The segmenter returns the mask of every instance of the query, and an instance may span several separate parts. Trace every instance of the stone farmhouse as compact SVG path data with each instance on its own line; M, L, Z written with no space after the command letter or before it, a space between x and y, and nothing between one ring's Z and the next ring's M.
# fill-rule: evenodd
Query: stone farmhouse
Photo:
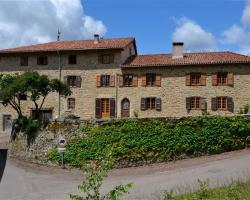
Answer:
M212 115L230 115L237 114L242 106L250 103L250 57L231 52L217 52L183 53L183 43L174 41L171 54L138 55L135 38L125 38L103 39L96 34L92 40L66 41L60 41L2 50L0 52L0 73L21 73L28 70L35 70L52 78L57 78L66 82L72 89L72 95L66 99L56 94L49 94L40 117L44 119L56 119L67 113L75 114L83 120L136 117L140 118L169 117L177 118L182 117L202 115L202 113L208 113ZM5 107L0 105L0 132L8 132L11 126L11 122L17 115L11 107ZM22 101L22 105L26 115L32 115L33 105L24 94Z

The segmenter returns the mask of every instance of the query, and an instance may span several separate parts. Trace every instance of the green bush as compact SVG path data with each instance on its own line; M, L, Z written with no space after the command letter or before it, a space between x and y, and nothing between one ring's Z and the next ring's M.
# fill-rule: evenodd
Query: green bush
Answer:
M213 154L240 149L250 146L250 118L242 116L226 117L227 116L220 116L216 117L200 117L177 120L145 120L141 121L137 119L117 120L113 120L105 123L98 127L93 127L84 125L80 128L85 132L86 136L69 141L65 155L65 162L73 166L80 167L83 161L96 160L101 160L111 148L112 150L112 158L117 163L122 162L127 164L132 163L145 161L150 162L157 162L167 160L174 160L189 156L190 157L202 155ZM58 153L54 150L49 152L47 157L51 160L59 160Z

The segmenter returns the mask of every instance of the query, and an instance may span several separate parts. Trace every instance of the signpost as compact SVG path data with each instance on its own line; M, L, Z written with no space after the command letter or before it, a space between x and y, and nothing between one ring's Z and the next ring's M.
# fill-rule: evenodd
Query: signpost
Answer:
M66 150L66 145L67 143L64 137L61 136L58 141L58 148L57 149L59 153L61 156L61 165L63 169L64 167L64 154Z

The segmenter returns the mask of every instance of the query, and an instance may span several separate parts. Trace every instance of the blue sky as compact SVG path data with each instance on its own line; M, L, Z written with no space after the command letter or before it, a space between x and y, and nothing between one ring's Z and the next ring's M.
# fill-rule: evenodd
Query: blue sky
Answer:
M222 41L223 39L222 35L224 31L228 29L235 24L241 24L241 17L247 3L245 1L215 0L206 1L198 0L175 1L153 0L139 0L135 1L129 0L83 0L83 5L85 13L103 21L107 28L106 37L135 36L139 53L162 53L171 51L171 45L173 38L173 34L178 25L178 20L185 18L192 21L201 27L205 31L210 33L214 36L215 43L210 50L224 50L241 51L239 44L229 44ZM200 50L195 48L194 50Z
M73 40L93 38L93 34L99 34L103 37L107 38L132 36L136 38L138 50L139 54L160 53L171 52L171 45L172 41L180 41L184 42L186 51L215 51L228 50L250 55L250 0L174 0L66 0L8 0L0 1L0 49L33 44L56 41L58 28L60 28L61 33L61 40Z

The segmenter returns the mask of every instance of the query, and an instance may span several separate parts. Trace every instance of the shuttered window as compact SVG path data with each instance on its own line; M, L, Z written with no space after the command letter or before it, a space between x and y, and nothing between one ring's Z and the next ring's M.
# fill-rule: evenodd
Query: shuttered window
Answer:
M233 112L234 107L233 102L233 101L232 97L228 97L222 96L223 97L218 97L212 98L211 104L212 102L211 109L214 111L218 110L222 110L226 111L227 110L231 112Z
M212 76L212 85L215 86L220 85L218 86L223 86L227 85L229 86L233 86L234 82L234 80L233 73L231 72L216 72L218 73L213 73Z
M73 87L77 87L81 88L81 80L82 82L81 76L65 76L64 79L65 82L68 86Z
M142 86L161 86L161 75L153 73L149 73L142 77Z
M142 111L147 110L154 110L161 111L161 99L159 98L152 97L149 97L145 98L141 98L141 109Z
M113 98L97 98L96 101L96 117L97 119L104 118L114 118L116 115L115 103L115 99Z
M189 86L202 86L206 85L206 74L200 73L189 73L191 74L187 74L186 77L186 85Z
M189 110L206 110L206 102L205 98L199 97L190 97L186 98L186 109Z
M68 109L75 109L75 98L68 98L68 103L67 101L68 105Z
M101 76L97 76L96 81L97 88L98 87L114 87L115 85L115 76L111 75L99 75Z

